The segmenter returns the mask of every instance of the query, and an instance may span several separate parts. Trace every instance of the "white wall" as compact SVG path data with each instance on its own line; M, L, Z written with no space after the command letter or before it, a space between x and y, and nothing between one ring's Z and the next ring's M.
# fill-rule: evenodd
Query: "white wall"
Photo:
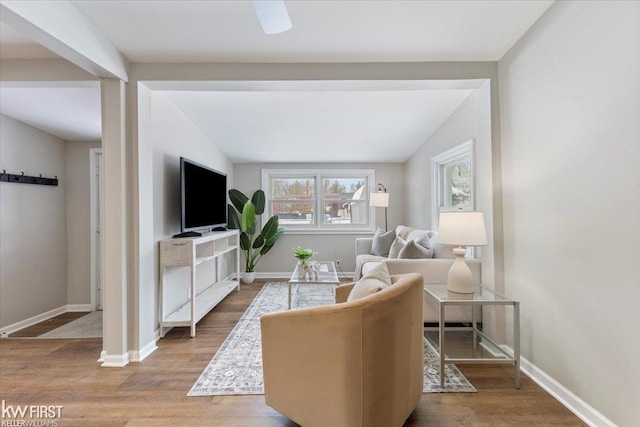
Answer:
M365 163L303 164L236 164L234 168L235 188L251 197L254 191L261 188L261 172L263 168L284 169L375 169L375 181L384 184L390 195L390 206L388 210L388 224L389 230L405 222L405 216L404 165L399 163ZM292 249L299 246L312 249L318 253L316 260L339 260L343 271L352 273L355 269L355 237L369 237L373 234L291 234L286 232L273 248L259 263L256 268L257 273L273 272L290 273L296 261L292 254ZM376 207L375 211L376 227L384 227L384 210Z
M25 175L37 175L41 173L47 177L59 176L59 186L48 186L0 182L0 326L7 326L63 306L67 305L67 250L65 195L65 142L59 139L4 115L0 115L0 170L5 169L9 173L19 173L24 171Z
M483 283L494 285L494 276L493 211L493 177L490 104L490 88L488 80L480 89L474 91L442 125L416 152L407 162L405 175L407 208L406 213L408 225L420 228L432 229L432 188L433 174L431 161L434 157L470 139L474 139L475 163L475 209L484 212L489 245L477 252L481 254L483 270Z
M65 155L66 167L66 212L67 234L67 304L81 304L86 305L91 303L91 266L90 207L90 160L89 149L94 148L101 148L101 142L85 142L74 141L66 143Z
M183 156L228 174L228 186L233 185L233 165L225 155L193 125L180 109L161 93L144 90L139 91L140 104L140 141L141 151L139 157L140 207L140 216L146 224L141 228L140 249L140 274L143 279L140 283L140 297L145 299L139 303L139 345L143 346L154 340L154 333L158 328L158 290L159 253L158 242L180 232L180 157ZM186 300L186 286L189 282L188 269L178 269L168 272L168 285L177 303L179 295ZM212 276L200 275L211 282ZM207 267L206 263L198 267L199 271Z
M637 425L640 396L638 392L640 343L640 141L640 2L556 2L548 11L499 63L503 156L505 257L505 278L508 294L522 302L522 355L613 422L621 426Z

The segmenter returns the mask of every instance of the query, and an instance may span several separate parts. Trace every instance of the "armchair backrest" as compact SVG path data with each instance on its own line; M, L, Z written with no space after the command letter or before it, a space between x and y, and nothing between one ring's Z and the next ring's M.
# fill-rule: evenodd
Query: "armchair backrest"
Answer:
M401 426L417 404L422 394L423 384L423 334L422 311L423 280L420 274L407 274L398 279L392 286L361 299L339 304L273 313L262 316L261 322L266 403L303 426Z

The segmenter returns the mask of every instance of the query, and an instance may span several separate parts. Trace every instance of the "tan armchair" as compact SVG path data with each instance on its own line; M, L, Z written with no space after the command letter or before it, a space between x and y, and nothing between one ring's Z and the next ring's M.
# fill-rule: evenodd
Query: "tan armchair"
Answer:
M395 283L382 291L358 300L331 305L266 314L261 319L263 365L266 403L302 426L345 426L390 427L402 425L420 400L423 388L423 334L422 309L423 279L418 273L392 277ZM343 301L351 288L347 286L337 288L337 301Z

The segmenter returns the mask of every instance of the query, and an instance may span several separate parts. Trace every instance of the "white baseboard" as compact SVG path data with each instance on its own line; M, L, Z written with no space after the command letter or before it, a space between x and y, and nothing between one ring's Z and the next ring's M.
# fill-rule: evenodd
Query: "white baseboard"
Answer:
M2 328L0 332L7 335L49 319L64 313L67 311L67 306L62 306L46 312L15 323Z
M65 307L67 307L66 311L69 312L89 312L94 311L91 305L92 304L70 304Z
M157 346L157 342L159 338L159 331L156 331L152 340L146 345L138 351L129 351L129 361L139 363L145 359L158 348Z
M116 355L107 355L104 349L98 362L102 362L101 367L123 367L129 364L129 353L127 353Z
M0 330L0 334L5 335L10 335L10 334L34 325L64 313L69 312L89 312L93 311L91 304L67 304L69 305L62 306L10 325L5 327Z
M584 422L591 426L598 427L616 427L616 424L592 407L546 373L525 358L521 356L521 372L526 375ZM500 346L509 354L513 354L513 350L507 345Z

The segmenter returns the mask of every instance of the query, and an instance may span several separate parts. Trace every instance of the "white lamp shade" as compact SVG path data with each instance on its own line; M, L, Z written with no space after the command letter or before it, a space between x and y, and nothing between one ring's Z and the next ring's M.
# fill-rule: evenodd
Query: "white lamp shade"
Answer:
M389 193L383 192L376 192L374 193L370 193L370 206L373 207L385 207L385 208L389 207Z
M456 211L452 212L441 212L439 218L438 243L463 246L482 246L488 244L485 228L483 213L474 211Z

